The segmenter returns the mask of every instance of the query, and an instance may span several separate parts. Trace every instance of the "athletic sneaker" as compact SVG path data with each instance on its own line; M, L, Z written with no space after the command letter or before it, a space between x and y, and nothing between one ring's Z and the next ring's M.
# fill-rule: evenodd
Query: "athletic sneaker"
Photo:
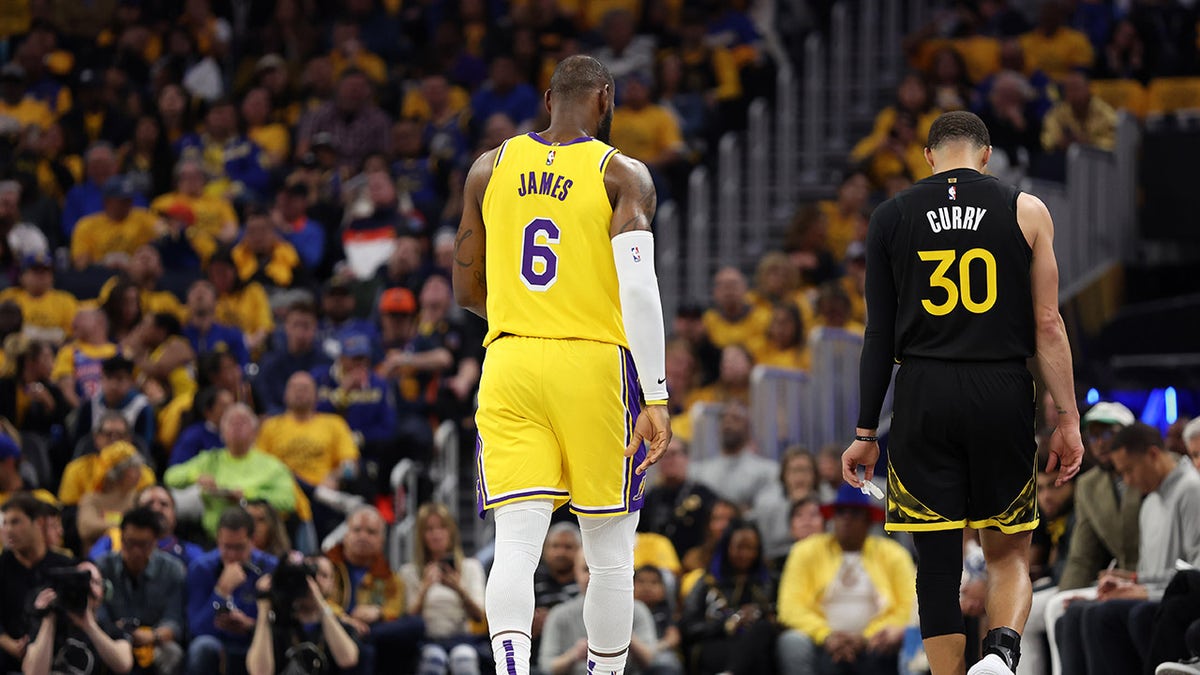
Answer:
M1155 671L1155 675L1200 675L1200 658L1193 657L1179 662L1168 662L1160 664Z
M968 670L968 675L1014 675L1013 671L1008 668L1006 663L998 654L988 654Z

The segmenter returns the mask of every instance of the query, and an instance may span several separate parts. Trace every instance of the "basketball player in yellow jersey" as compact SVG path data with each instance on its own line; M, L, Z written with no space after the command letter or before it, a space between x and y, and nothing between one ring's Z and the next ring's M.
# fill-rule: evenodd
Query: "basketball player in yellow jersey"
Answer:
M495 508L497 562L488 581L485 605L498 674L529 674L531 628L534 611L533 578L553 509L566 503L580 518L584 550L591 576L584 604L588 674L622 673L631 644L633 612L633 550L646 470L663 454L671 436L666 404L664 324L654 268L654 243L650 228L657 197L647 168L607 144L613 112L613 80L606 68L592 57L573 56L558 64L545 98L551 121L547 130L514 137L477 159L466 178L464 210L456 243L454 289L459 304L488 320L487 355L479 391L477 458L479 511Z

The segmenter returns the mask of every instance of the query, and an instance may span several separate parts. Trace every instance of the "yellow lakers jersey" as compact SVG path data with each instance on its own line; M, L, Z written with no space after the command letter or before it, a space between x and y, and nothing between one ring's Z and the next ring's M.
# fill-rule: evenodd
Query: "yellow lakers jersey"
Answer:
M605 169L617 150L598 140L586 137L562 144L549 143L533 132L506 140L496 151L492 176L483 196L482 212L486 235L486 265L488 333L484 341L485 346L501 334L558 339L584 339L627 346L622 319L618 284L610 237L612 209L604 184Z

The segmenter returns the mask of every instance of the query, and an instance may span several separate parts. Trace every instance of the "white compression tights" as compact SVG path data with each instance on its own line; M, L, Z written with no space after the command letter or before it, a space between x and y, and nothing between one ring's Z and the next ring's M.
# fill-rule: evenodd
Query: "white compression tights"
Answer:
M485 604L497 671L501 675L529 675L530 629L534 612L533 575L540 559L552 511L552 502L545 500L532 500L500 506L495 511L496 536L495 561L486 587ZM589 642L589 672L597 675L623 672L632 630L633 599L632 595L633 555L638 513L602 518L581 517L580 522L584 552L591 573L584 604L584 620Z

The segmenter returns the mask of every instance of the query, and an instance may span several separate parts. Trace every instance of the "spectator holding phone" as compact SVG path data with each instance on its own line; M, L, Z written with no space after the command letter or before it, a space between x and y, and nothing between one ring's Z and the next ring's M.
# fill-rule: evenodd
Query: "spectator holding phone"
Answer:
M254 522L249 513L240 507L231 507L221 514L216 529L216 549L193 561L189 568L186 585L187 619L193 638L188 648L186 674L191 675L208 675L219 672L223 661L225 675L240 675L245 672L242 658L248 650L258 611L255 584L262 575L273 570L276 564L275 558L254 548L252 542Z
M404 565L400 572L405 585L409 612L422 617L425 621L428 643L422 651L420 673L448 672L454 675L478 674L481 647L491 656L486 634L478 633L472 628L484 619L483 606L486 577L482 566L477 559L464 557L456 524L445 505L427 502L418 510L416 528L417 544L413 561Z

